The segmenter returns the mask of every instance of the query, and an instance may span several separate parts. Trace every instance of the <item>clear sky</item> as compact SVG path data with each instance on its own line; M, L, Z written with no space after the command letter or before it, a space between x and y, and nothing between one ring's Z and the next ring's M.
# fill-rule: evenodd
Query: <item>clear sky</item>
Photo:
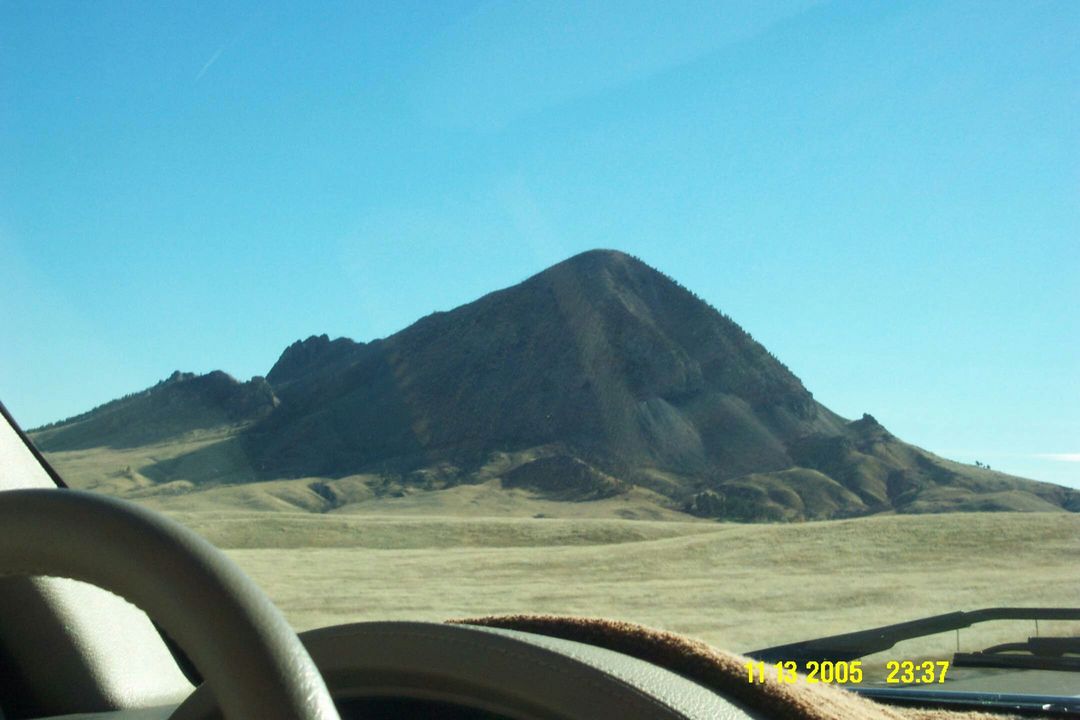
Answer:
M634 253L729 314L785 362L824 404L851 418L869 411L900 437L955 459L1080 487L1080 2L540 2L222 3L6 2L0 7L0 398L26 427L57 419L155 383L176 369L265 375L286 344L315 333L366 340L390 334L432 310L452 308L588 248L607 247Z

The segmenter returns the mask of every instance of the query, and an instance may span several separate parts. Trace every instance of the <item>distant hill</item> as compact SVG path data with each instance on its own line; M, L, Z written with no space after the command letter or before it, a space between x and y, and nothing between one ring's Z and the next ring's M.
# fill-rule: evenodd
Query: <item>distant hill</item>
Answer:
M869 414L851 423L817 402L798 378L736 323L669 278L627 254L600 249L575 256L520 283L445 313L433 313L390 337L365 343L316 335L288 347L265 377L242 384L221 372L200 376L176 374L153 388L33 433L36 442L64 462L71 452L96 447L116 450L154 443L190 442L195 431L226 427L227 454L206 443L190 450L200 461L178 457L140 467L140 493L162 486L195 491L207 485L265 480L366 477L366 496L445 491L459 486L495 482L507 492L530 493L539 499L584 503L625 495L654 498L663 511L737 520L799 520L883 513L982 510L1080 510L1080 492L947 461L895 438ZM327 502L334 484L303 486Z
M34 443L44 452L83 449L104 446L118 448L133 447L164 442L198 429L216 428L222 425L248 422L268 415L278 402L269 383L259 376L243 384L220 370L202 376L176 371L167 379L150 388L107 403L83 414L40 428L33 432Z

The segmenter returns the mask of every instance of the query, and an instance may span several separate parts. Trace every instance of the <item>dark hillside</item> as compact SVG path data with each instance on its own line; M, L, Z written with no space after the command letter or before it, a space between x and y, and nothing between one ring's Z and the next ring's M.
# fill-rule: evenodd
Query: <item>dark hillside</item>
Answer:
M519 283L452 310L431 314L392 336L366 343L317 335L290 345L264 379L240 383L220 371L199 377L178 373L154 387L35 433L35 440L48 452L97 447L128 447L167 442L195 429L228 426L228 447L206 447L138 470L153 482L205 483L197 468L211 467L222 477L263 479L377 477L365 493L428 491L498 479L502 487L557 500L585 502L641 491L676 510L701 516L745 520L795 520L881 513L983 510L1080 510L1080 492L947 461L899 440L868 414L850 423L819 404L793 373L733 321L672 280L627 254L600 249L575 256Z
M342 474L373 465L408 467L446 459L469 466L497 449L516 449L555 443L605 469L618 470L630 465L691 474L717 467L732 475L752 470L781 469L792 464L784 443L801 434L837 430L835 419L820 408L797 378L731 321L658 272L621 252L595 251L570 259L515 286L446 313L437 313L384 340L350 348L347 363L332 359L285 386L274 386L283 404L250 433L252 455L271 473ZM272 380L294 364L295 344L267 376ZM326 346L325 339L311 338L300 346Z
M97 447L128 448L165 441L193 430L253 421L270 413L277 404L277 399L267 381L259 376L243 384L224 372L216 371L201 376L176 371L169 378L146 390L112 401L81 415L40 428L33 433L34 442L44 451L70 450Z

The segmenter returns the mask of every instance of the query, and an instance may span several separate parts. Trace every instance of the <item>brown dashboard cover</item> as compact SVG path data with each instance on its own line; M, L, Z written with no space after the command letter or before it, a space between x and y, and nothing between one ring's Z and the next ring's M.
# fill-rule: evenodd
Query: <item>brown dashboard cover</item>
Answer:
M560 638L601 647L655 664L692 680L767 716L807 720L1006 720L1019 716L885 706L832 685L822 684L782 684L767 678L764 683L747 683L745 664L749 658L715 649L707 644L674 633L627 622L591 618L544 615L505 615L452 620L447 622L509 629Z

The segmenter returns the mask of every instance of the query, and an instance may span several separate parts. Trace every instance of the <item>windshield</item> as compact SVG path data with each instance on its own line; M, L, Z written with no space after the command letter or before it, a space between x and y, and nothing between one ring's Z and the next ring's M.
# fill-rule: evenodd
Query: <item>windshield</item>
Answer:
M1080 347L1079 4L794 2L775 3L419 3L237 4L4 3L0 26L0 398L69 485L136 501L168 514L209 538L253 576L298 629L374 619L442 620L517 612L618 618L677 632L743 653L965 610L1080 607ZM910 638L863 658L868 683L905 675L898 663L949 660L957 689L1080 696L1080 672L1015 666L1015 656L1078 658L1076 617L1020 615ZM962 657L1004 644L1005 667L961 666Z

